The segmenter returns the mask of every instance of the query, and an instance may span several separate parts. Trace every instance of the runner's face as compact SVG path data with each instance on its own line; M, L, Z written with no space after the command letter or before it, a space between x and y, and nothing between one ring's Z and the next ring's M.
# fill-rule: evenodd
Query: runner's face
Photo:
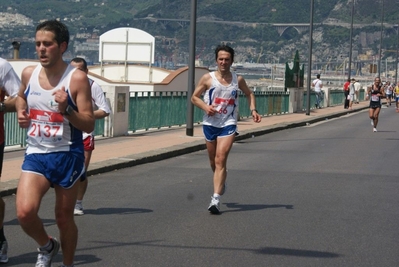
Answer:
M43 67L50 67L54 65L58 60L62 59L62 55L65 50L65 42L59 46L54 38L55 36L53 32L40 30L36 32L35 42L36 46L36 52L38 56L40 62Z
M225 51L220 51L218 52L217 63L218 67L220 71L228 71L233 63L231 59L231 54Z

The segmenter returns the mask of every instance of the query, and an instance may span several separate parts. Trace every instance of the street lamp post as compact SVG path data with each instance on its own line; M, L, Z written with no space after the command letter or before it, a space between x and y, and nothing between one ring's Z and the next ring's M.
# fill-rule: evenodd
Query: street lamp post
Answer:
M307 73L307 108L306 115L310 115L310 94L311 78L312 60L312 56L313 36L313 16L314 0L311 0L310 13L310 21L309 48L308 68Z
M381 77L381 66L382 48L382 43L383 31L383 27L384 9L384 0L381 0L382 4L381 15L381 23L380 40L379 54L378 65L378 77L382 78Z
M350 43L349 58L348 75L348 79L352 78L351 77L351 71L352 57L352 53L353 35L353 29L354 11L354 0L352 0L351 20L350 35Z
M197 12L196 14L197 4L197 0L191 0L191 14L190 25L189 60L188 84L187 99L187 103L186 134L188 136L193 136L194 134L193 118L194 114L194 107L191 101L191 97L194 91L195 83L195 56L196 24Z

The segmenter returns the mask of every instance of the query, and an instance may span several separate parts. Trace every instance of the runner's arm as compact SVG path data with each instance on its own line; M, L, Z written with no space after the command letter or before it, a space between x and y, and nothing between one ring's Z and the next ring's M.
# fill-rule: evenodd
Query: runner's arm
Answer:
M24 94L25 91L30 78L35 66L28 66L22 71L21 78L21 82L19 92L16 101L15 106L17 114L18 120L18 122L21 128L26 128L28 127L30 123L30 119L27 108L27 103L26 98Z
M211 86L211 81L212 79L209 73L203 75L199 81L197 86L194 91L192 96L191 97L191 102L196 106L203 110L204 110L207 115L212 116L217 112L215 108L211 105L209 105L206 103L201 99L201 95Z
M70 114L66 113L68 106L65 107L60 105L60 112L64 114L68 119L71 124L75 127L80 130L88 133L94 131L94 118L92 105L90 84L89 83L86 73L79 71L74 71L71 78L70 87L71 94L74 99L77 106L77 111L71 110Z

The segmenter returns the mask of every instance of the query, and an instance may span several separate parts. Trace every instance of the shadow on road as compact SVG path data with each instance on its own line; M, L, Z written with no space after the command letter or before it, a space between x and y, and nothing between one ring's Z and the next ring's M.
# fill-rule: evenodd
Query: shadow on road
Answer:
M266 209L275 208L280 208L293 209L293 205L289 205L275 204L271 205L257 204L247 204L229 203L222 203L225 204L229 210L223 211L223 213L232 212L249 211Z
M114 215L118 214L121 215L130 214L147 213L152 212L154 211L149 209L131 208L100 208L96 209L85 209L84 212L85 214L100 215L108 215L112 214Z
M258 253L262 254L275 255L292 256L303 257L327 258L335 258L340 256L339 254L327 252L311 250L290 249L285 248L271 247L266 247L259 249Z

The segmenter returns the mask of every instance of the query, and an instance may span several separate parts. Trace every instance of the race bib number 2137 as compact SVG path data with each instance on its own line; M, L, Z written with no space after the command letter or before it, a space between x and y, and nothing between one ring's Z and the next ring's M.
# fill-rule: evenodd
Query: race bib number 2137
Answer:
M58 142L62 140L63 130L63 117L60 113L48 111L39 110L31 109L29 114L31 118L31 125L28 131L29 138L36 138L39 143L54 143Z

